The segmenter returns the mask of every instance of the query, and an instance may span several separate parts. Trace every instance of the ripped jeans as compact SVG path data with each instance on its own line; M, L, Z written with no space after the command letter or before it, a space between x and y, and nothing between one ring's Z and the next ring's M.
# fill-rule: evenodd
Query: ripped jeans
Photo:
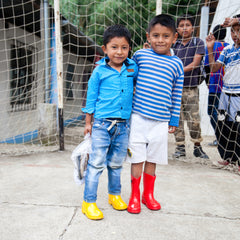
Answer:
M95 119L93 124L92 131L92 152L89 157L86 176L85 179L84 202L92 203L96 202L97 198L97 193L99 178L106 166L108 170L108 193L114 195L120 195L121 191L121 176L122 164L126 157L128 145L129 129L129 121L127 120L121 121L114 124L110 121L106 119Z

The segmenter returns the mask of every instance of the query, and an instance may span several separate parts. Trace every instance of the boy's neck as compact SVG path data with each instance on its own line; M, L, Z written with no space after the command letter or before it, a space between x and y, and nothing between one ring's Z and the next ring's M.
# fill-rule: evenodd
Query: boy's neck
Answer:
M108 64L108 65L119 72L121 72L122 66L124 64L120 65L116 65L109 63Z
M191 37L189 38L182 38L182 44L185 45L193 38Z

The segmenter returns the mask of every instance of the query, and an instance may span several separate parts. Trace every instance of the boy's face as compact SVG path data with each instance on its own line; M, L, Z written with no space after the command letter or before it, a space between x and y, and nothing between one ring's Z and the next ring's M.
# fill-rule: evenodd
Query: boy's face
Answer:
M173 33L173 32L171 29L161 25L162 24L155 24L151 29L149 33L147 33L147 39L149 43L150 43L153 50L157 53L163 55L170 55L170 49L174 41L176 41L177 37L177 33Z
M240 25L238 24L231 27L231 35L232 39L234 42L237 48L238 47L240 46Z
M128 42L125 37L114 37L105 45L107 46L102 46L102 48L104 52L109 58L110 59L108 63L111 66L116 68L121 67L123 63L126 59L128 56L130 49L129 43Z
M184 39L191 38L193 33L194 29L190 21L188 20L181 20L178 25L177 31L180 36Z

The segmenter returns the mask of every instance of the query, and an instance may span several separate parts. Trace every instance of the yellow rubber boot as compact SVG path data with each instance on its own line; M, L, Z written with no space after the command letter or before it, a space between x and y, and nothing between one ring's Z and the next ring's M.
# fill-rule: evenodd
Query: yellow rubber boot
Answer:
M82 207L82 213L86 215L89 219L94 220L99 220L104 218L103 214L99 209L96 204L97 203L88 203L84 201L83 200Z
M127 209L127 205L122 199L120 195L113 195L109 194L109 204L113 206L114 209L119 210L123 210Z

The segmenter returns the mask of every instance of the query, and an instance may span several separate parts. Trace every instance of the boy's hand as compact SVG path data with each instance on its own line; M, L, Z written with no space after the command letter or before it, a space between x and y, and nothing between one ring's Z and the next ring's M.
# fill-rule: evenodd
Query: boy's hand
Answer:
M87 135L85 134L90 133L91 136L92 130L92 125L90 124L86 124L84 130L84 135Z
M215 41L215 38L213 34L211 32L206 38L206 44L208 49L212 49L214 45Z
M169 128L168 132L170 133L174 133L176 130L176 126L169 126Z
M143 49L147 49L151 48L150 44L147 42L146 41L143 45Z
M237 18L225 18L224 23L221 25L224 27L230 27L234 25L239 23L239 19Z
M92 122L93 114L86 113L86 121L85 125L84 134L85 135L88 133L90 133L91 136L92 130Z

